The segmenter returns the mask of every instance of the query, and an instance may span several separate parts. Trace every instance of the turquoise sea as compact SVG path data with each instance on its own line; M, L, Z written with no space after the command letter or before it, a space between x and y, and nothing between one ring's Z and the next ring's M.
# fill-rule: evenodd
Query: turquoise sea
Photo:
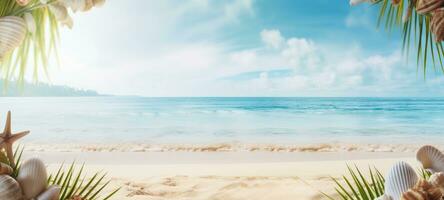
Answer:
M10 109L13 114L13 131L29 129L33 133L24 140L30 142L81 143L205 143L211 142L284 143L296 144L303 143L347 142L382 143L405 143L428 142L439 143L444 140L444 98L203 98L155 98L133 97L101 97L7 98L1 97L0 102L0 126L4 124L6 113Z

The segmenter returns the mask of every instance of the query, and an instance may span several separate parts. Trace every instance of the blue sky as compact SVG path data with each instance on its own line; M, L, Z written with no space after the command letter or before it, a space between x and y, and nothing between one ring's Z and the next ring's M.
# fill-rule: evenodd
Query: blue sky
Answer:
M203 0L178 1L174 0L133 0L129 1L109 0L104 6L87 13L74 13L74 29L62 28L61 53L62 66L58 67L51 67L51 83L63 84L81 88L93 89L107 94L154 96L438 96L444 93L441 84L444 80L432 72L425 81L414 64L407 65L400 51L400 38L396 32L389 34L383 30L377 31L375 17L377 13L377 7L364 4L352 8L346 0Z

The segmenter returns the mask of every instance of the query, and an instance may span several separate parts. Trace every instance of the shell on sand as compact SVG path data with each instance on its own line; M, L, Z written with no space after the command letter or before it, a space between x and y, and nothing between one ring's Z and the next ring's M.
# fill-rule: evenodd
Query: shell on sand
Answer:
M46 168L43 162L39 159L35 158L28 160L24 163L23 163L21 167L18 175L17 180L22 188L24 195L26 199L31 199L36 197L44 191L47 187L47 175Z
M50 186L50 187L36 198L36 200L58 200L59 198L61 188L58 186Z
M18 182L8 175L0 175L0 199L3 200L23 200L22 192L20 186Z
M393 200L400 200L403 193L407 192L410 189L415 186L415 185L418 180L418 178L413 168L408 164L404 162L398 162L389 170L385 183L385 195L389 196Z
M6 16L4 17L0 17L0 59L6 54L10 52L16 48L21 44L25 37L26 33L26 25L25 21L21 17L11 16Z
M424 168L429 170L433 172L444 172L444 154L436 148L432 146L428 145L421 147L417 152L416 157L418 161L422 163L423 167Z

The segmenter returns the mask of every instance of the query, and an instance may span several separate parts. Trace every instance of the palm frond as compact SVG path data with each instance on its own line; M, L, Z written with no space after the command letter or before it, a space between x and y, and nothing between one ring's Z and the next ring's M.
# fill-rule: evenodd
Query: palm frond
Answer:
M59 38L58 30L59 26L54 16L46 6L42 6L39 0L32 0L27 6L23 7L18 5L15 0L2 0L0 3L0 17L7 16L18 16L22 18L25 13L30 13L33 17L37 26L36 27L35 33L28 32L24 40L18 48L6 55L4 57L0 62L0 73L5 80L17 79L21 83L23 83L28 71L29 71L28 66L33 64L32 76L34 80L38 79L41 69L48 77L47 67L52 58L57 57L57 45Z
M441 42L436 42L435 37L430 29L431 21L431 15L422 15L416 12L416 5L413 0L400 0L399 5L393 5L390 0L375 0L374 4L380 7L377 23L378 27L384 26L385 29L390 32L397 28L401 34L402 40L402 49L407 61L408 61L411 55L411 49L416 50L413 55L416 59L416 63L419 71L421 69L425 78L426 74L430 67L434 72L441 71L444 73L444 66L442 61L444 56L444 50Z
M378 197L384 194L384 187L385 181L384 177L378 169L374 167L372 169L370 166L366 177L362 172L355 164L354 168L347 166L348 170L348 176L342 176L342 181L332 177L332 180L336 186L335 190L337 195L340 199L336 199L330 195L322 193L327 199L334 200L373 200ZM421 168L418 171L418 173L422 179L428 180L432 174L430 172Z
M80 197L80 199L91 200L107 200L114 196L120 189L120 188L115 189L110 192L106 193L104 192L110 184L110 181L106 179L106 174L101 172L94 173L92 176L89 176L84 172L85 164L84 164L79 167L75 167L77 166L76 162L72 162L69 166L65 167L63 163L55 173L49 175L48 180L48 185L57 185L61 187L60 200L69 200L75 197ZM16 162L16 167L13 168L13 172L12 177L16 178L20 170L20 166L22 161L22 157L24 149L24 147L18 146L14 153L14 158ZM0 155L4 155L5 158L4 151L0 151Z

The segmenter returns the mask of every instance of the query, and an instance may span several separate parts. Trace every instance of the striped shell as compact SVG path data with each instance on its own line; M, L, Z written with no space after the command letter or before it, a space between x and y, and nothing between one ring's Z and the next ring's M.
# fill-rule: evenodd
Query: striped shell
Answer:
M441 200L442 196L442 194L439 188L433 185L427 181L425 180L420 180L414 187L414 188L408 190L407 192L403 193L401 200Z
M394 200L400 200L401 197L403 193L407 191L415 185L418 179L418 178L413 168L408 164L404 162L398 162L390 169L386 178L385 185L385 195L389 196Z
M439 150L432 146L427 145L422 147L417 151L416 157L418 161L422 163L424 169L427 169L433 172L444 172L444 155Z
M0 175L11 175L13 171L13 169L8 165L4 163L0 163Z
M22 18L14 16L6 16L4 17L0 17L0 59L6 54L10 52L16 48L21 44L25 37L26 33L26 24L24 20Z
M50 187L36 198L36 200L58 200L59 198L61 188L58 186L50 186Z
M417 12L420 14L427 14L439 8L444 6L444 1L440 0L417 0L416 7Z
M432 32L435 36L436 41L439 42L444 40L444 8L441 8L434 11L433 14L430 27Z
M45 166L43 162L38 159L35 158L28 160L24 163L23 163L21 167L18 175L17 180L22 188L24 195L26 199L31 199L36 197L40 194L46 189L47 185L47 174Z
M0 175L0 199L3 200L23 200L22 192L20 187L17 181L16 181L11 177L7 175Z
M409 190L403 194L401 200L432 200L428 198L427 199L427 194L426 192L414 189L411 189Z

